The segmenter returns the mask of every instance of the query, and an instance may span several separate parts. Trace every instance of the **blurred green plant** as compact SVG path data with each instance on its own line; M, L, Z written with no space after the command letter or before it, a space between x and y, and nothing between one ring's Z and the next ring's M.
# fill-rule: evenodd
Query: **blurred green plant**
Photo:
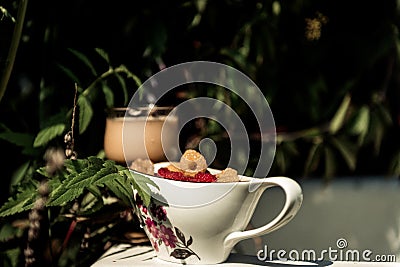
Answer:
M374 23L369 23L369 16L365 15L353 23L350 14L359 7L356 3L346 5L346 9L340 8L331 1L322 4L312 0L300 2L268 1L224 1L217 3L209 1L186 0L178 3L168 4L164 3L160 6L163 11L155 10L151 3L142 3L128 14L122 12L129 8L106 5L92 6L100 13L108 9L119 11L126 20L110 21L110 25L102 29L104 40L99 36L95 39L109 49L79 49L62 46L62 40L71 40L69 44L91 43L94 37L88 27L96 24L90 20L98 19L95 11L92 18L80 17L88 7L82 4L82 10L74 10L76 18L70 21L72 25L65 25L57 21L50 21L43 26L48 33L44 39L46 48L55 54L48 53L45 62L51 62L51 56L56 57L55 68L46 67L41 75L38 108L39 135L37 130L17 131L3 123L1 138L22 147L22 151L37 158L43 153L43 149L62 134L65 123L65 114L70 117L70 110L63 105L57 105L55 100L65 99L74 82L79 85L79 100L80 111L79 132L84 136L96 136L98 144L101 139L102 124L98 111L116 104L125 105L131 93L129 88L136 88L141 84L140 80L150 76L164 67L190 60L209 60L227 64L240 70L251 78L263 92L270 105L276 121L278 136L277 156L270 174L282 174L294 176L323 176L327 177L353 175L399 175L399 145L390 145L399 131L398 118L398 103L399 87L396 81L399 71L399 40L397 19L399 15L394 0L378 6L383 16L377 16ZM252 125L253 121L246 122L250 112L238 97L221 88L210 86L204 90L187 88L184 98L202 95L216 98L233 107L255 133L251 133L253 137L258 134ZM213 122L207 122L198 135L221 138L224 130ZM115 33L115 29L125 29L120 34L130 39L107 38L107 33ZM101 151L101 144L89 145L85 149L93 154ZM372 5L366 4L366 14L376 13ZM218 15L220 10L232 15L226 18ZM257 159L256 147L250 161ZM345 109L340 105L350 99ZM59 46L58 51L51 50L51 46ZM114 42L122 45L117 49L113 46ZM54 8L65 8L56 4ZM79 24L75 24L81 19L85 19ZM70 26L75 31L68 31Z
M6 58L4 62L5 66L2 70L0 78L0 102L3 97L12 71L20 40L25 19L25 16L28 4L28 0L24 0L19 2L17 17L17 19L14 18L8 10L4 7L0 5L1 18L0 21L4 18L9 18L15 25L11 39L10 44Z
M2 221L2 227L0 231L1 240L0 244L3 266L21 266L24 262L30 266L87 266L93 263L101 254L106 244L121 226L125 221L134 225L133 212L135 207L133 201L133 189L137 192L144 202L149 204L150 198L148 183L156 187L148 178L140 175L134 175L125 167L118 165L111 161L92 156L87 158L74 160L68 159L64 161L58 172L49 172L50 164L40 168L31 176L27 176L22 182L15 186L13 195L0 209L0 217ZM27 248L27 243L25 237L28 232L28 241L37 241L42 245L34 244ZM43 198L44 185L47 189L46 198ZM90 242L90 247L86 245L82 247L82 242ZM32 258L33 264L23 259ZM27 255L27 249L32 249L32 253ZM28 211L31 211L28 222L27 215ZM72 235L80 241L72 240ZM35 217L31 215L32 211L36 212ZM5 219L9 223L4 223Z
M270 174L275 175L283 174L295 177L323 177L329 179L333 177L359 175L363 176L380 175L395 177L399 176L399 157L400 147L396 139L399 133L399 86L396 80L399 76L399 26L396 19L400 16L393 0L379 7L386 17L380 16L372 23L366 23L364 16L355 23L348 14L360 7L356 3L340 8L329 1L320 5L313 1L293 2L275 1L257 2L252 4L232 3L225 6L233 15L234 19L228 19L222 25L230 25L236 29L224 34L224 44L216 42L213 49L205 45L210 39L198 40L198 53L208 58L217 58L221 61L242 71L250 77L263 91L271 107L277 126L277 145L275 159ZM223 89L210 86L206 95L220 100L232 106L241 116L245 124L259 136L267 133L259 133L252 126L251 114L236 97ZM219 21L214 10L222 7L207 0L202 9L201 18L194 27L207 27L219 29ZM207 121L200 132L204 137L221 138L222 129L212 121ZM258 143L254 141L250 162L248 175L256 165ZM369 3L366 7L369 14L377 12ZM242 8L241 12L236 13L236 8ZM191 97L204 93L196 92ZM367 45L357 46L359 42Z
M89 69L92 75L92 81L83 88L78 86L78 91L77 104L79 117L78 121L78 131L80 135L84 134L88 129L89 125L97 118L94 118L96 114L93 110L92 103L99 100L99 91L103 92L103 97L107 107L111 107L115 104L114 97L117 85L113 84L112 90L108 82L114 78L118 83L123 93L125 105L129 99L129 94L126 83L127 79L132 80L139 87L141 83L140 79L132 73L123 65L114 68L110 64L108 55L103 49L95 49L97 55L103 59L107 67L103 73L99 73L88 57L78 51L70 49L71 53L78 58L80 62ZM8 128L4 125L0 125L3 131L0 134L0 138L21 147L23 153L29 156L35 161L38 156L42 155L47 146L56 144L67 130L67 126L71 120L72 112L72 108L68 110L63 107L61 107L59 112L51 116L41 123L41 129L37 134L16 132ZM14 184L20 181L27 171L31 171L37 167L28 162L22 164L20 170L14 174L16 175L12 180ZM82 84L78 75L71 69L62 65L58 65L61 70L73 81L78 84ZM101 149L97 153L101 154Z

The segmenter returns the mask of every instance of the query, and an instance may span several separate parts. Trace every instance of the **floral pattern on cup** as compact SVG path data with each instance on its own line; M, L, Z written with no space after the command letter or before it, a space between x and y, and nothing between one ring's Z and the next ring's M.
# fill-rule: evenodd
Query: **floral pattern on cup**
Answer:
M169 252L171 257L182 260L195 255L200 261L200 258L190 247L194 241L191 235L187 241L185 236L177 227L173 227L167 216L167 213L164 206L160 204L156 204L155 201L151 201L149 208L145 206L139 195L136 194L137 216L139 216L141 226L146 228L152 246L156 252L159 252L160 246L164 245Z

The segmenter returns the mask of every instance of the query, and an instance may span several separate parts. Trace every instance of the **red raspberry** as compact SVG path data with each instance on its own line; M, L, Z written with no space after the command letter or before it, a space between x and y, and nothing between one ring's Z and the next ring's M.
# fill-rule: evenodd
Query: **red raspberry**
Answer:
M179 172L174 172L167 169L169 168L160 168L158 171L158 175L164 178L169 179L180 181L195 182L200 182L207 183L214 182L217 180L216 176L209 173L208 172L204 173L198 173L193 177L183 175L183 173Z
M178 172L174 172L167 169L169 168L161 168L158 170L158 174L162 177L168 179L176 180L181 181L185 179L183 173Z
M208 183L215 182L217 180L216 176L211 174L211 173L206 172L204 173L197 173L194 178L194 182L203 182Z

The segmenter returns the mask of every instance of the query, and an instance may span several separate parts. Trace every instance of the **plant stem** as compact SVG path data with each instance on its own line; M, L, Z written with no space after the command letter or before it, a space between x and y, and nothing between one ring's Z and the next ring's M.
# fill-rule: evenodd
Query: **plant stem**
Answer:
M10 78L14 63L22 32L26 11L28 3L28 0L20 0L16 22L12 38L8 55L5 64L5 69L1 76L0 83L0 102L6 90L9 79Z
M141 85L141 81L140 80L137 76L133 74L123 65L122 65L116 68L112 68L110 67L107 71L103 73L98 77L86 88L82 94L83 95L87 96L92 88L94 88L97 84L98 83L112 75L120 73L124 73L134 80L138 87L139 86Z

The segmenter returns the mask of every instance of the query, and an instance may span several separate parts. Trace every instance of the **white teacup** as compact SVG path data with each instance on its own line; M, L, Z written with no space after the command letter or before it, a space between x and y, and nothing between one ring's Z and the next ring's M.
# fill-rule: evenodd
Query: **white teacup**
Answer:
M159 190L151 186L152 201L149 207L145 207L139 197L135 195L136 210L145 231L150 240L158 258L166 261L187 264L214 264L224 262L228 257L235 244L242 240L267 234L283 226L293 218L301 206L302 200L302 190L298 183L287 177L275 177L259 179L239 176L241 182L229 183L193 183L170 180L150 175L140 174L146 176L154 182L159 188ZM281 187L285 193L286 197L285 203L281 211L274 219L262 226L255 229L245 230L253 214L262 193L268 188L277 186ZM168 165L170 163L156 163L155 172L160 168ZM209 169L211 173L215 174L220 171Z

